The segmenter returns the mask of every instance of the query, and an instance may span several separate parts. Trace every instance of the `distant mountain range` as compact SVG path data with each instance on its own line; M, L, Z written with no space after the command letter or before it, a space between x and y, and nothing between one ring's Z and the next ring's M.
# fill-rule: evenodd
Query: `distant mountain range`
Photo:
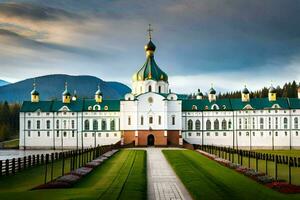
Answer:
M0 86L6 85L10 83L9 82L2 80L0 80Z
M35 80L37 86L37 90L40 94L41 100L61 99L62 93L64 90L65 81L68 83L68 90L73 94L75 89L79 98L93 98L99 84L103 95L104 99L118 99L124 97L125 94L131 91L129 87L121 83L117 82L107 82L93 76L74 76L59 74L56 75L51 75L36 77ZM34 78L31 78L18 82L6 85L0 87L0 101L16 102L20 103L25 100L30 100L30 92L32 91L33 87Z

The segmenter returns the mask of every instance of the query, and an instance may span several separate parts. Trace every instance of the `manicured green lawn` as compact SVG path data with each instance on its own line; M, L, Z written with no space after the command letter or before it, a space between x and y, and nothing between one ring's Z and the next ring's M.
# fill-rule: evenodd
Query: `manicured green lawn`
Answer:
M273 154L282 155L289 156L300 157L300 150L253 150L256 152L264 153Z
M2 142L3 144L3 148L9 148L9 149L13 148L17 149L19 146L19 139L15 139L11 140Z
M217 163L205 157L194 151L186 150L162 150L167 159L178 176L189 191L194 199L266 199L300 199L300 194L293 194L285 195L269 189L247 177Z
M130 199L145 199L147 195L146 164L146 152L141 150L122 150L102 165L95 169L92 173L85 177L71 189L57 189L39 190L29 191L33 187L43 183L44 168L40 167L36 167L22 172L15 176L7 177L0 177L0 195L1 199L71 199Z

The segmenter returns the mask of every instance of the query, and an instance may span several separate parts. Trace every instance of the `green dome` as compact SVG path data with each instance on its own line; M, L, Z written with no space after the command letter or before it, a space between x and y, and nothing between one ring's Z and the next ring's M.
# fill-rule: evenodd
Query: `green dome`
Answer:
M149 53L149 51L152 52L154 52L156 47L155 46L152 42L151 39L148 44L145 47L146 52L147 56L147 60L146 61L140 70L133 75L132 80L135 81L153 80L158 81L163 81L168 82L168 78L167 74L160 69L156 63L154 59L153 53Z
M144 48L145 48L145 51L155 51L156 47L152 41L151 40L147 43L149 44L146 44Z
M244 94L249 94L249 90L245 87L242 92Z
M39 95L39 92L35 89L34 88L31 92L31 95Z
M199 88L197 94L199 96L203 96L203 94L200 90Z
M276 93L276 89L272 86L269 88L269 92L272 93Z
M214 88L210 88L209 93L210 94L216 94L216 90L215 92Z
M63 96L71 96L71 93L66 89L68 88L66 88L63 93Z
M96 91L95 95L102 95L102 93L100 89L100 86L98 86L98 90Z

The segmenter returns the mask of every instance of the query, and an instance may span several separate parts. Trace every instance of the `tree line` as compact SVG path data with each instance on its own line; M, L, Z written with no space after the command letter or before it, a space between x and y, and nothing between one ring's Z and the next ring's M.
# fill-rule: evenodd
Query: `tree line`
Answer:
M297 98L297 93L299 86L300 88L300 82L298 85L295 80L292 82L285 83L282 87L279 86L275 87L276 91L276 96L279 97ZM262 89L254 91L249 91L250 93L250 98L263 98L268 97L269 88L265 87L262 88ZM230 92L222 93L218 94L218 98L222 99L223 98L241 98L241 91L232 91L234 92Z
M10 104L6 101L4 102L0 102L0 141L3 141L12 138L16 137L18 135L19 127L19 119L20 105L15 103L11 104Z
M297 84L296 80L291 82L285 83L282 87L280 86L275 87L277 95L278 98L282 97L297 98L298 96L298 88L300 87L300 83ZM265 87L262 88L262 89L254 91L249 91L250 93L250 98L264 98L268 97L269 88ZM239 91L235 91L220 93L217 96L217 98L221 99L228 98L241 98L241 90L237 90ZM196 94L197 93L188 95L189 98L196 98ZM207 95L204 94L204 98L207 98Z

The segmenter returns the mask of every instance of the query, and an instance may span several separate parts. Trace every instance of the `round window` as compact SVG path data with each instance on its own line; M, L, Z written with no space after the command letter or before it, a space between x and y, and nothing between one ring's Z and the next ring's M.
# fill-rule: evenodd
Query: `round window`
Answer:
M148 100L149 103L153 103L153 98L151 97L149 97Z

